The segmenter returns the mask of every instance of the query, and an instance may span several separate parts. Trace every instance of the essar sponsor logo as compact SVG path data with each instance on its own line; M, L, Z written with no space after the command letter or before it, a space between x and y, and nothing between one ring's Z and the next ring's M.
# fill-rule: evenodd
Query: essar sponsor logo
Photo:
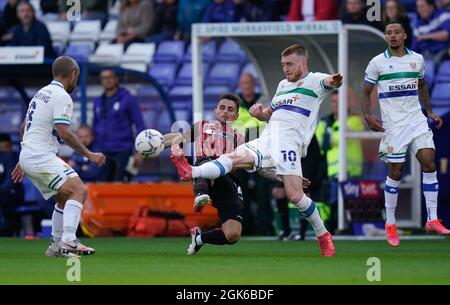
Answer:
M409 90L413 90L417 89L417 86L414 82L413 84L401 85L395 85L389 86L389 91L398 91Z

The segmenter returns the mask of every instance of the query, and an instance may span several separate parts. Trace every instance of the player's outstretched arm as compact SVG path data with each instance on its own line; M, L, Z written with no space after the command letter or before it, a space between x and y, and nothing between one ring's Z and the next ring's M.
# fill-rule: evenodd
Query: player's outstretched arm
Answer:
M379 132L384 132L385 130L382 126L382 124L380 120L372 115L371 112L371 99L370 97L374 87L375 86L366 82L363 87L363 99L361 107L363 116L367 124L372 131Z
M68 145L78 153L86 157L90 161L94 163L99 166L101 166L105 163L106 157L101 153L93 153L82 144L78 138L70 129L69 125L65 124L55 124L55 128L58 134L64 142Z
M339 74L330 75L329 77L325 78L323 82L325 87L334 89L338 88L342 85L343 77L342 75L338 73Z
M263 105L261 104L256 104L250 107L249 112L252 116L261 121L269 121L271 117L272 113L272 111L271 107L269 107L263 108Z
M443 123L442 119L437 115L433 113L430 99L429 92L427 87L426 82L424 79L420 79L422 80L419 80L419 99L426 111L427 115L427 117L435 122L438 129L440 129Z

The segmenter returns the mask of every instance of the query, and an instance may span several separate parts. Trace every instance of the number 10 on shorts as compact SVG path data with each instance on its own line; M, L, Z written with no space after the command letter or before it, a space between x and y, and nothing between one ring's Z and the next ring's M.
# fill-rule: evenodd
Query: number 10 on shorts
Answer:
M291 162L295 162L297 160L297 156L295 151L291 150L288 153L286 150L282 150L281 153L283 157L283 162L287 162L287 161Z

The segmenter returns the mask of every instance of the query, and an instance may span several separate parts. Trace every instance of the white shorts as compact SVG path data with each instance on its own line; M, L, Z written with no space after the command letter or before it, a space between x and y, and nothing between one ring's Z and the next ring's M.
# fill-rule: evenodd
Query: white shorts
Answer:
M425 121L425 124L410 126L409 125L386 130L385 135L380 143L379 153L380 159L387 163L405 163L407 151L410 144L411 154L416 155L419 150L426 148L435 149L433 138L433 133Z
M68 164L55 155L43 156L38 156L31 154L26 151L21 150L19 161L21 168L31 181L33 184L40 192L46 201L57 193L60 187L69 179L73 177L77 177L79 175Z
M253 169L249 170L250 173L265 168L274 168L276 175L283 176L289 175L298 176L302 176L301 159L303 155L306 155L306 147L304 150L302 144L296 139L292 139L292 137L281 137L281 141L270 137L261 137L242 145L255 159L255 165Z

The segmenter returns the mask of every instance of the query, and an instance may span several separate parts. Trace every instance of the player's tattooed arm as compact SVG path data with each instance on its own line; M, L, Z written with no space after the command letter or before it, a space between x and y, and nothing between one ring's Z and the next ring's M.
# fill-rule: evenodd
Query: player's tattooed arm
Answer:
M374 86L374 85L368 83L364 83L363 90L363 98L361 107L363 116L367 124L372 131L379 132L384 132L385 130L382 126L382 122L377 118L372 115L371 110L371 94L373 90Z
M90 161L94 163L99 166L104 165L106 158L102 153L96 153L92 152L83 145L75 134L70 130L70 126L66 124L55 124L55 128L58 134L63 141L78 153L86 157Z
M425 109L428 118L429 118L435 122L438 129L442 126L443 122L441 118L437 115L433 113L430 99L429 92L427 87L426 82L423 78L419 82L418 86L419 90L418 89L419 95L419 99Z

